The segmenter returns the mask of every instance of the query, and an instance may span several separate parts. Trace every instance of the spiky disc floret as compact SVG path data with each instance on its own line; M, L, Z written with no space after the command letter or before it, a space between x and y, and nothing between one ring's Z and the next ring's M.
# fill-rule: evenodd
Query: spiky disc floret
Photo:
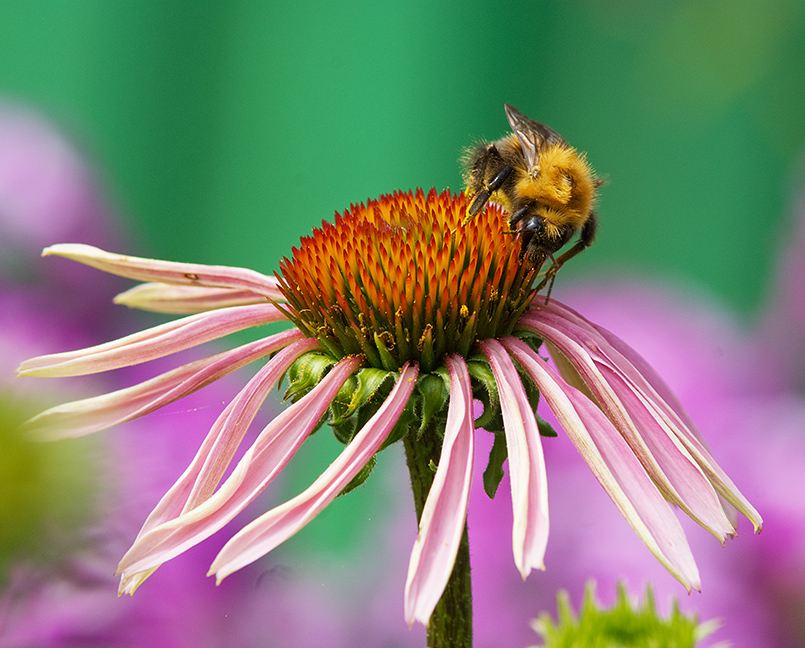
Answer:
M317 337L334 355L364 354L371 365L393 371L409 360L417 361L426 372L435 368L443 354L456 353L466 357L475 341L508 334L533 297L534 268L527 262L519 262L520 242L510 232L503 211L492 206L466 226L461 224L466 212L466 198L432 189L427 193L398 192L352 207L301 240L300 247L280 263L279 286L289 302L284 306L293 322L308 335Z

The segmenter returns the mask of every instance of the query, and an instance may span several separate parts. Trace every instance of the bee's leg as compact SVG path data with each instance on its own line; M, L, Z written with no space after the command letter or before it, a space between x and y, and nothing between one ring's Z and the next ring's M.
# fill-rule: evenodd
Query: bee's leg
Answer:
M553 259L552 264L546 272L545 276L536 289L537 293L541 290L550 282L550 286L546 298L546 303L549 298L555 276L563 264L586 248L591 245L594 239L597 227L597 219L595 213L592 212L582 228L579 238L573 246L557 258Z
M467 215L464 220L465 224L480 212L486 204L491 194L498 190L508 178L514 168L510 165L504 165L500 169L486 184L485 188L480 191L474 196L472 201L467 210ZM485 154L484 158L482 174L485 174L486 169L493 161L503 165L503 161L498 150L494 144L490 144Z
M552 264L546 273L545 277L537 289L537 292L545 286L546 282L549 282L545 300L546 305L549 301L550 297L555 280L556 272L558 270L558 266L554 271L557 262L555 258L551 255Z

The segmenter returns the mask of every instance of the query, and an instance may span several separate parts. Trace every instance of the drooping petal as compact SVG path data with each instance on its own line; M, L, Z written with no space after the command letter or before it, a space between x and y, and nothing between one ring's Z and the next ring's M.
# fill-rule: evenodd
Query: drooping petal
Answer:
M114 303L146 311L180 315L194 314L227 307L266 303L267 296L244 289L239 289L193 286L181 286L152 282L138 285L114 297Z
M486 340L478 344L489 361L498 389L507 443L514 522L512 536L515 563L523 578L527 577L532 568L544 569L544 556L547 545L549 529L547 478L543 451L537 423L521 381L509 355L497 340Z
M141 534L120 562L118 572L121 576L121 593L131 593L153 569L217 531L249 504L282 469L323 416L341 386L362 362L360 356L350 356L340 360L313 390L278 415L260 434L238 463L232 473L215 493L197 506ZM257 381L257 376L221 416L226 418L226 434L230 434L239 426L241 419L249 416L250 408L260 400L254 389L270 387L269 381ZM156 508L174 510L177 499ZM241 416L231 416L236 407L241 409Z
M644 543L665 568L687 588L700 589L699 574L682 528L665 499L618 431L599 408L583 394L565 382L560 375L522 341L509 337L501 342L534 381L563 428L609 496Z
M193 362L131 387L95 397L58 405L43 412L31 419L23 426L24 430L44 440L52 440L77 437L93 433L145 415L177 400L260 358L264 357L304 337L298 329L291 329L221 353Z
M21 364L17 371L19 376L61 377L91 374L138 364L196 346L241 330L287 319L273 304L263 304L230 308L190 316L154 327L110 342L85 349L41 356L27 360Z
M709 478L684 446L652 408L652 404L642 399L640 391L634 391L623 380L621 376L605 367L601 367L602 375L619 395L621 401L627 409L637 428L646 430L642 437L653 456L658 458L658 463L677 493L685 504L684 510L699 524L709 531L723 543L726 537L734 534L735 530L722 507L720 499Z
M278 289L276 279L250 269L224 266L171 262L110 253L95 247L83 244L57 244L43 250L42 256L58 255L109 273L145 282L155 282L179 285L243 289L263 295L275 301L282 301L283 297Z
M552 355L566 375L575 373L604 412L620 432L667 499L679 507L722 542L734 529L725 514L713 485L670 427L672 423L662 412L657 394L652 389L649 393L623 378L624 372L633 370L600 336L591 337L588 333L550 312L539 311L539 317L533 315L524 319L525 326L543 337L554 351ZM563 367L563 361L570 364Z
M412 551L405 591L405 618L410 627L417 620L426 625L443 592L452 572L465 524L471 485L474 454L474 427L470 379L466 364L460 356L446 356L444 360L450 377L450 399L442 449L437 470L424 506L419 526L419 534Z
M643 399L648 400L652 409L665 421L666 427L679 441L706 475L721 498L722 507L731 527L735 527L735 508L745 515L754 525L755 531L759 531L763 519L715 461L703 437L690 417L666 383L640 355L619 338L602 327L590 322L569 307L554 300L545 305L543 298L537 297L534 301L541 319L546 312L560 317L565 326L571 327L581 339L587 339L589 347L602 355L601 364L606 364L621 375ZM535 314L531 312L525 321Z
M197 506L211 495L221 478L235 451L269 392L279 381L294 361L306 353L318 347L316 339L304 338L300 334L295 342L287 346L275 356L257 373L228 405L213 425L193 460L185 472L169 490L149 516L137 537Z
M296 533L330 503L357 474L378 450L397 422L415 386L418 370L418 366L406 364L401 370L399 379L386 401L330 466L301 494L264 514L245 527L224 546L210 567L210 574L215 573L218 581L235 571L256 560Z

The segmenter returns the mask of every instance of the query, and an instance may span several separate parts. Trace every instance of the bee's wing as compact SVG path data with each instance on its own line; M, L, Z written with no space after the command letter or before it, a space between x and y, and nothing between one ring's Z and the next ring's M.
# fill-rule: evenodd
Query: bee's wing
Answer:
M518 138L523 148L526 161L531 168L537 163L539 150L546 144L567 144L564 139L552 129L525 116L509 104L505 104L506 115L511 128Z

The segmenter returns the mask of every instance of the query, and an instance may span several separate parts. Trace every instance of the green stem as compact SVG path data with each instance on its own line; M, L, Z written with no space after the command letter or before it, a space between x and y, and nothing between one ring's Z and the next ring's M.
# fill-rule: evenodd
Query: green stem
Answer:
M468 531L466 524L452 573L443 594L431 616L427 631L427 648L472 648L472 599ZM404 438L406 457L410 475L417 520L421 519L422 511L434 477L431 463L438 464L442 443L441 437L429 428L418 440L413 432Z

